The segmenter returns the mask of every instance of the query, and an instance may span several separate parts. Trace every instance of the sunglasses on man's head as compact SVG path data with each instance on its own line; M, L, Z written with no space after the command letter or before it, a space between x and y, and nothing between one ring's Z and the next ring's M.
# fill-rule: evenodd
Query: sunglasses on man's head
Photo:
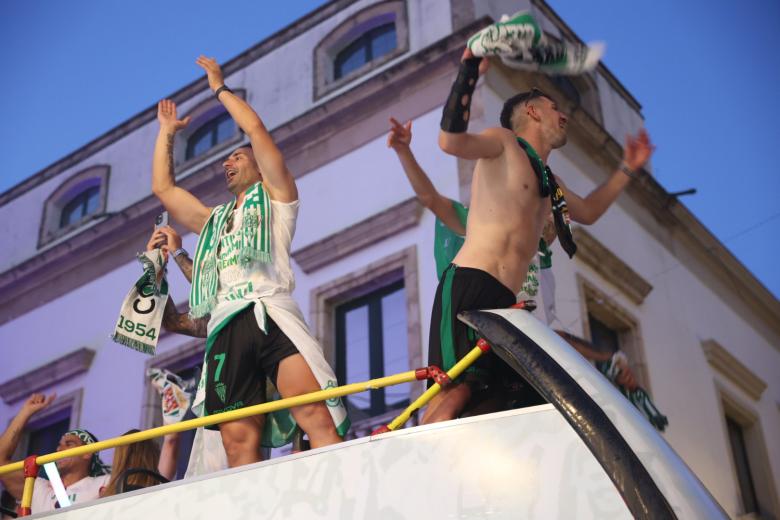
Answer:
M527 103L534 99L542 97L548 97L546 94L537 88L534 87L526 94L520 102Z

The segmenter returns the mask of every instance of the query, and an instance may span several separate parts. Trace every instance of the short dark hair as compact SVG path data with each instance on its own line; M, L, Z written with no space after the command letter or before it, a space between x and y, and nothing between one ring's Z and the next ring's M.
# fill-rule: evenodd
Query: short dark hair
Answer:
M522 103L526 103L536 98L541 97L552 98L537 88L533 88L529 91L520 93L508 99L504 104L501 112L500 119L501 126L509 130L513 130L511 120L516 106Z

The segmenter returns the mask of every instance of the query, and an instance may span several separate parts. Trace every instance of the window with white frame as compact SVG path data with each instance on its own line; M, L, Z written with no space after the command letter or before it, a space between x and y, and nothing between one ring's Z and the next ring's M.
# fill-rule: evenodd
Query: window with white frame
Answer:
M407 51L409 47L406 8L405 2L397 0L376 3L356 13L333 29L316 47L314 53L314 98L316 99L368 73Z
M369 30L359 36L337 54L334 63L334 79L338 80L359 69L374 60L391 53L397 46L397 36L394 22L390 22Z
M743 514L755 513L759 514L758 500L752 473L750 459L748 453L746 439L746 434L742 425L733 418L728 415L725 418L731 453L740 493L742 509Z
M55 190L45 202L39 237L39 248L51 241L79 228L95 218L105 213L109 174L110 168L106 165L98 165L83 170L72 176Z
M777 518L780 511L777 498L764 435L759 415L746 399L739 397L731 390L726 390L725 385L716 378L716 386L719 390L728 452L723 454L725 463L731 462L739 502L738 519L754 519Z
M649 392L651 391L649 379L647 372L642 340L638 321L626 310L592 284L580 276L579 280L581 293L585 300L584 318L586 335L599 352L612 354L619 350L623 352L627 357L638 384Z
M174 151L174 159L178 172L180 167L185 168L200 161L205 158L236 145L242 140L243 134L238 126L217 98L210 96L181 115L182 118L187 117L191 119L189 124L182 131L177 133ZM243 89L236 88L233 93L244 100L247 92Z
M315 288L311 294L311 323L328 361L334 367L339 384L363 381L369 378L395 374L423 366L423 350L419 309L419 294L416 246L411 246ZM404 405L421 395L425 389L424 381L416 381L411 383L389 387L373 396L369 392L348 397L346 401L352 423L347 439L358 438L369 434L380 425L390 422ZM415 425L418 417L413 415L408 424Z
M185 155L185 160L189 160L202 155L218 145L226 142L236 135L237 127L233 119L227 112L223 112L212 119L206 122L201 126L188 138Z

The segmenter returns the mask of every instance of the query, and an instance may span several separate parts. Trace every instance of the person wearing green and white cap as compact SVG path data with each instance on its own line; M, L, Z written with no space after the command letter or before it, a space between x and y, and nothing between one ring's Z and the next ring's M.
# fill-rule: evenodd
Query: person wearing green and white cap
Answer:
M57 461L56 466L70 503L81 503L97 499L101 490L110 479L110 467L103 463L98 453L70 457ZM32 416L50 405L56 399L54 394L48 396L34 392L23 404L20 410L0 438L0 465L9 464L20 440L22 432ZM33 514L54 510L60 507L54 487L48 479L39 476L35 480L31 510ZM56 450L60 451L97 442L97 438L86 429L73 429L62 435ZM25 482L21 471L0 476L0 481L9 493L20 501Z

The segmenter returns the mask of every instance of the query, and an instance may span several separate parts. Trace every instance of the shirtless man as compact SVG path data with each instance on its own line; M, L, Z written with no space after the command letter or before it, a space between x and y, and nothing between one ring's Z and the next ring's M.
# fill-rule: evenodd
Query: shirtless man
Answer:
M325 360L321 349L309 332L298 307L290 294L294 285L289 253L299 205L297 187L280 151L257 113L225 85L221 69L215 60L201 56L196 63L206 72L210 88L237 124L249 138L251 146L242 146L230 153L223 163L227 188L235 197L235 201L210 209L190 193L175 184L173 165L173 146L175 133L186 126L188 119L178 120L175 103L162 100L158 107L159 132L153 158L152 190L172 217L191 231L201 235L194 258L190 304L192 318L208 319L207 334L204 411L208 415L265 402L265 375L273 381L284 398L336 386L335 376ZM308 434L313 448L339 442L349 423L341 402L334 404L316 403L294 407L291 411L298 425ZM219 428L229 465L233 467L260 460L260 446L264 417L255 417L220 423Z
M546 165L550 152L566 143L567 117L552 98L537 89L511 97L504 105L501 116L502 128L489 128L479 134L467 133L470 102L480 71L486 67L486 61L473 57L468 49L464 53L459 73L445 106L439 138L440 147L446 153L477 162L473 176L470 208L465 243L445 272L437 290L431 321L429 348L429 363L438 364L446 370L474 346L474 338L469 328L457 320L457 313L466 310L510 307L524 282L530 261L536 251L547 217L552 210L551 195L556 197L556 226L561 244L571 257L575 249L568 227L568 217L583 224L592 224L605 212L649 158L653 149L647 133L642 129L636 137L627 136L622 163L609 179L583 198L567 189L561 179L552 175ZM456 418L469 406L477 406L482 395L492 393L503 378L504 364L494 356L485 356L463 379L445 389L432 400L423 419L423 424Z

